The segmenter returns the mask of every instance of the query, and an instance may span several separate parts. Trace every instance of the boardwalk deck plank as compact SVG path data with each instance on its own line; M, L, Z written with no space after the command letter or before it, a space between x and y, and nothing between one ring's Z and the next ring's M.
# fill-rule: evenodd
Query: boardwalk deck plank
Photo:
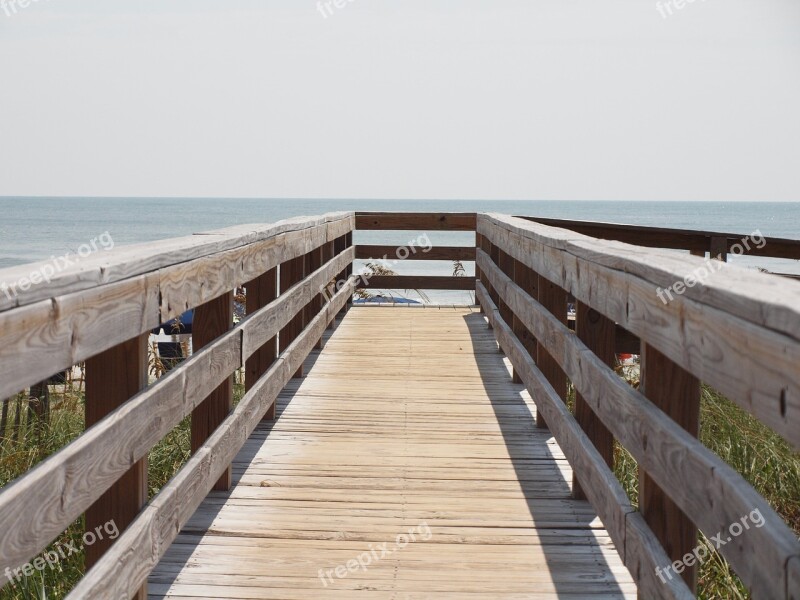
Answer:
M587 502L571 499L572 470L548 431L535 428L535 406L522 385L512 384L510 370L482 316L471 309L360 307L351 310L324 345L308 359L305 378L291 382L278 401L278 421L260 425L233 463L234 488L228 492L211 492L149 578L150 598L201 599L329 599L399 600L485 598L538 600L548 598L636 598L636 587L598 517ZM341 578L320 579L319 573L341 566L385 542L391 554ZM397 536L416 528L417 540L400 549L395 547Z

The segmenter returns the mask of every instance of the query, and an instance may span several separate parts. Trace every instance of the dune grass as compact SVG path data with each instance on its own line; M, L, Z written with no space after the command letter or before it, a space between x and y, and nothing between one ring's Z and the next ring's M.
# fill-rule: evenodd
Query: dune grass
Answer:
M66 392L52 403L50 424L42 424L37 435L32 423L28 423L25 409L18 440L6 439L0 441L0 486L4 486L74 440L84 429L84 394ZM72 524L45 551L53 549L59 544L67 548L69 542L80 551L64 557L55 567L36 572L30 577L23 577L12 584L7 584L0 591L0 600L55 600L64 598L85 573L82 540L84 521L82 516ZM150 499L154 496L186 462L190 455L190 420L188 416L151 450L148 456L148 478ZM234 400L238 401L243 394L243 385L234 384ZM15 402L25 402L25 398L20 396L11 403L15 410ZM11 437L11 426L8 432Z
M700 438L703 444L743 476L767 501L793 530L800 536L800 458L783 439L716 391L704 385L701 394L701 427ZM721 555L714 550L700 566L698 572L698 597L702 600L744 600L750 598L749 593ZM615 473L634 504L638 507L638 468L635 460L619 443L615 443ZM701 541L710 547L711 542L701 533ZM638 380L629 381L638 386Z

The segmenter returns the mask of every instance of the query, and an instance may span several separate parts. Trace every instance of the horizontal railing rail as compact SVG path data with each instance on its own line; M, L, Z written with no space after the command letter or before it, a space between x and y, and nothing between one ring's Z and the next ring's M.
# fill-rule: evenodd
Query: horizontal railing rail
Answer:
M800 240L759 236L759 243L747 246L742 245L743 235L732 233L620 224L615 223L557 219L531 216L520 216L519 218L573 231L595 238L619 241L635 245L647 247L686 250L698 255L703 255L707 252L713 257L724 259L737 244L742 248L741 254L754 256L800 260ZM746 237L756 232L746 232Z
M800 285L789 280L721 265L719 272L664 303L657 292L689 276L704 263L700 259L603 240L517 218L494 215L478 215L477 295L502 349L509 355L517 377L530 389L544 420L569 458L576 475L575 495L588 497L600 515L640 589L641 597L692 598L694 571L689 565L683 573L684 583L676 577L661 581L656 571L689 554L697 546L697 526L710 537L758 509L765 524L718 549L757 598L793 598L793 588L800 579L800 543L782 519L742 477L698 441L700 381L721 392L798 448L800 437ZM620 325L642 339L641 386L637 391L613 371L615 333ZM634 510L612 472L614 438L637 459L640 468L639 511ZM567 294L575 297L578 315L575 335L566 326ZM567 379L577 391L574 417L565 407Z
M0 390L7 395L85 359L87 374L86 407L87 432L0 491L0 512L4 525L0 533L0 581L44 549L85 511L87 532L112 518L123 532L108 551L87 556L89 571L70 598L144 597L147 575L209 490L230 487L230 463L260 419L274 416L274 400L291 377L301 374L303 362L353 295L355 280L350 275L356 250L352 247L353 213L341 213L312 219L297 219L267 226L247 226L160 243L147 248L119 250L100 264L61 274L53 286L33 290L0 313ZM152 328L194 307L194 355L148 386L146 345L139 342ZM189 414L192 418L192 458L151 502L147 503L146 457L149 451ZM241 286L248 290L247 317L233 326L233 290ZM247 392L234 410L230 376L245 367ZM331 289L337 278L346 282L336 290ZM57 295L43 300L48 291Z
M384 231L388 230L425 232L434 231L475 232L477 217L476 213L419 213L357 212L355 218L356 230ZM389 261L389 264L407 260L418 261L448 261L456 263L475 262L475 247L473 238L468 246L430 246L425 248L387 245L364 245L360 244L356 246L356 259L371 261ZM357 280L356 289L430 290L460 290L475 291L475 277L463 274L457 275L394 275L369 272Z

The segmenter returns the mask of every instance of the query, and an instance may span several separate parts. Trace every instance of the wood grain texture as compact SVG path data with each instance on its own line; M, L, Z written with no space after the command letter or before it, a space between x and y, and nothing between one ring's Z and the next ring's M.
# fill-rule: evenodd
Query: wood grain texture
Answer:
M594 412L611 432L631 453L639 464L706 535L715 535L757 508L764 517L766 525L736 539L740 543L723 545L720 550L745 583L759 596L780 598L786 585L785 565L788 558L800 552L800 543L782 520L769 505L741 476L610 369L544 307L526 294L499 270L485 254L478 251L477 260L493 285L540 340L546 340L551 353Z
M233 249L238 249L291 232L305 230L310 228L326 230L329 240L352 230L355 224L354 212L338 212L311 218L303 217L289 219L271 224L244 225L165 240L127 246L118 246L110 250L101 250L56 273L47 285L34 285L25 291L21 290L10 298L5 294L0 294L0 312L117 282L154 272L171 266L189 262ZM42 262L0 270L0 281L14 282L39 270L49 262Z
M274 267L254 280L246 284L247 314L251 315L277 299L278 295L278 268ZM278 357L278 339L277 333L258 346L252 355L246 359L245 368L245 391L252 389L257 380L263 376ZM268 420L274 419L274 411L271 407L263 417Z
M576 334L587 347L607 365L612 368L616 365L616 323L579 301L576 305ZM574 412L576 420L608 466L613 470L614 437L608 429L591 409L580 393L576 393ZM574 481L574 494L576 498L585 498L585 492L577 481Z
M330 277L352 261L353 253L351 249L338 256L294 289L247 317L238 327L204 348L198 350L183 363L108 416L50 460L41 464L18 480L4 487L0 495L0 512L8 517L8 526L0 530L0 578L5 568L15 568L34 557L59 533L71 523L153 446L184 418L231 373L238 368L279 331ZM25 516L31 505L38 506L39 517L33 527Z
M502 318L497 307L491 299L486 288L479 284L477 295L498 340L527 387L539 410L545 413L550 429L573 469L573 481L580 481L587 497L598 513L625 562L631 568L630 572L638 586L640 595L649 598L680 598L686 600L695 597L679 577L662 583L655 577L655 568L670 563L656 536L641 518L632 523L630 519L642 516L637 513L613 472L544 375L537 367L527 350Z
M194 454L202 447L213 433L224 421L233 407L233 376L230 372L218 387L213 391L192 411L191 426L191 449ZM233 291L230 292L196 308L194 313L192 343L194 349L201 349L229 331L233 326ZM231 487L231 472L229 467L220 477L212 489L225 491Z
M511 384L509 371L481 317L469 310L357 307L349 311L302 381L292 381L279 399L279 418L273 426L259 425L236 460L238 483L230 495L211 494L190 520L150 577L152 596L280 598L499 598L540 597L631 598L636 594L607 535L586 503L569 500L569 471L563 456L547 435L533 428L533 403L521 386ZM416 540L394 555L373 563L367 570L324 586L317 575L320 568L332 568L385 541L389 541L425 521L431 527L431 540ZM438 368L432 368L432 350L438 351ZM376 341L374 345L363 345L366 334Z
M356 212L355 221L357 230L415 230L419 231L434 230L463 231L474 231L476 226L476 213L402 213L380 212Z
M448 246L434 246L427 249L418 247L411 250L406 246L364 245L360 244L356 246L356 259L416 260L475 261L475 247Z
M694 437L698 437L700 428L700 402L701 390L699 380L681 368L646 343L641 356L641 376L640 391L669 417ZM679 561L696 547L698 542L697 528L689 517L671 500L669 491L659 487L644 469L640 469L639 490L640 509L646 521L661 542L671 561ZM687 566L680 575L692 590L696 590L697 580L697 564Z
M305 256L300 256L291 260L281 264L279 272L280 282L280 292L282 296L291 288L304 279L305 275ZM295 339L300 335L305 325L305 316L303 312L303 305L301 305L298 310L286 326L279 332L279 348L281 353L292 344ZM302 364L295 376L302 377ZM306 298L306 303L310 300Z
M373 275L359 278L357 287L361 289L384 289L407 290L419 289L442 290L473 290L475 285L475 277L439 276L390 275Z
M125 598L129 587L143 584L154 567L211 489L212 483L222 476L251 433L262 420L262 416L312 350L318 334L323 334L330 317L338 312L353 292L352 279L326 305L324 309L292 343L249 392L243 397L234 410L139 516L133 525L120 537L115 545L69 594L69 600Z
M147 386L148 374L148 362L147 358L148 336L143 335L110 349L88 360L86 366L85 422L87 429L96 424ZM101 538L95 534L96 529L103 530L110 522L120 532L131 524L148 499L147 459L145 458L138 461L107 491L85 512L85 531L97 538L94 544L86 545L85 551L86 569L91 568L115 542L107 534ZM133 596L139 600L146 600L147 592L145 586L137 590L131 590Z
M614 240L645 247L681 249L698 252L701 257L710 249L712 237L717 237L726 241L727 249L752 233L727 233L621 224L520 216L519 218L540 223L554 227L568 229L585 235L602 239ZM745 249L745 254L760 256L791 259L800 259L800 241L791 239L769 237L762 249L752 245L749 250Z
M31 385L103 351L152 329L162 323L253 279L282 261L304 254L353 228L353 216L340 216L330 219L326 216L313 220L292 220L266 227L247 226L233 233L201 235L140 247L110 252L97 267L97 275L90 275L90 263L81 263L82 270L66 270L48 285L34 286L29 294L17 299L25 306L0 313L0 398L8 397ZM36 361L30 360L28 353L36 351ZM149 273L137 274L143 269L153 269Z
M665 304L656 293L709 264L698 258L590 238L574 233L516 219L482 215L478 226L482 234L489 236L515 257L611 319L726 396L782 436L796 448L800 448L800 371L796 367L800 362L800 283L783 278L763 274L712 261L720 269L702 283L689 288Z

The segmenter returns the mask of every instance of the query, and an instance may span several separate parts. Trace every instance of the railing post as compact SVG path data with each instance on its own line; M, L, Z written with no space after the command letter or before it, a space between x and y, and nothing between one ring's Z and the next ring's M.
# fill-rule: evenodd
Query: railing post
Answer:
M231 374L202 402L193 410L191 418L191 444L192 454L197 451L228 415L233 407L233 375ZM231 291L195 308L193 323L192 345L195 352L206 346L231 329L233 324L233 292ZM213 490L229 491L232 481L230 465L214 486Z
M336 244L335 240L332 240L323 245L323 264L328 262L336 256L336 250L335 248ZM323 298L323 302L327 301L335 293L335 289L331 290L329 283L326 283L327 294L324 294ZM335 327L336 319L334 316L328 325L327 329L331 330ZM338 280L338 275L336 275L336 280ZM322 343L320 339L320 345Z
M699 435L700 412L700 383L698 379L670 360L653 347L643 343L641 361L641 376L640 391L671 418L695 437ZM697 528L660 487L640 467L639 507L648 525L660 541L670 559L679 562L696 547L698 537ZM692 591L696 589L697 574L696 565L684 567L681 576ZM674 482L674 485L687 485L692 483Z
M305 263L305 255L300 256L289 260L280 265L280 295L284 294L294 285L299 282L304 278ZM279 332L279 344L281 354L298 337L304 327L304 309L300 309L299 313ZM298 378L303 377L303 366L301 365L293 377Z
M614 321L606 317L582 302L576 301L576 334L597 357L610 367L614 369L616 357L616 325ZM608 466L613 469L613 457L614 439L612 434L592 410L582 396L576 392L574 412L577 421ZM573 474L573 497L577 499L586 499L586 494Z
M86 367L85 422L87 429L95 424L147 386L148 378L148 335L144 334L111 348L87 360ZM94 535L95 543L85 545L87 571L93 567L114 542L103 528L110 523L120 532L124 531L136 517L148 499L147 458L136 463L85 512L86 536ZM147 589L146 585L132 594L136 600L147 600Z
M334 256L337 256L346 249L347 238L346 235L342 235L334 240ZM336 285L334 290L334 294L338 291L340 282L344 282L352 272L352 265L350 265L350 269L346 268L336 276ZM339 311L338 315L343 316L347 311L347 306L345 306Z
M535 299L538 297L537 289L538 279L534 271L526 265L518 260L514 260L514 271L513 280L521 289L531 297ZM515 315L514 320L514 332L531 357L536 361L537 351L537 341L532 332L527 329ZM515 371L514 378L514 383L523 383Z
M567 326L567 294L565 290L538 274L537 290L539 303L551 313L557 319ZM557 363L545 349L544 344L539 343L537 347L537 366L562 400L566 401L567 393L567 379L565 374ZM542 414L537 410L537 426L543 428L547 426Z
M278 282L278 268L274 267L252 281L245 284L247 292L247 313L252 314L264 307L277 298ZM256 383L268 370L277 358L277 335L260 348L246 361L245 370L245 391L250 391ZM273 420L275 416L275 402L264 415L264 420Z
M476 261L475 268L476 282L480 282L488 289L486 278ZM483 235L476 232L476 244L475 242L476 251L483 248ZM480 313L484 313L484 307L478 303ZM477 300L477 294L476 297Z
M351 231L345 234L345 241L344 250L353 246L353 232ZM345 270L345 275L348 280L353 273L353 264L349 263ZM345 312L351 308L353 304L353 296L351 295L348 299L345 308Z
M727 255L728 251L727 238L723 236L712 236L710 240L710 246L709 250L711 258L719 260L723 262L727 262Z
M513 280L514 276L514 260L509 254L498 248L496 248L497 256L497 265L503 273ZM513 328L515 318L513 312L506 302L501 297L498 306L501 318L511 327Z
M327 244L324 244L317 248L310 253L310 267L309 274L319 269L327 262L326 253ZM314 298L310 304L310 309L307 321L308 323L319 314L325 303L325 297L321 290ZM321 335L316 344L316 349L322 349L323 345L323 336Z

